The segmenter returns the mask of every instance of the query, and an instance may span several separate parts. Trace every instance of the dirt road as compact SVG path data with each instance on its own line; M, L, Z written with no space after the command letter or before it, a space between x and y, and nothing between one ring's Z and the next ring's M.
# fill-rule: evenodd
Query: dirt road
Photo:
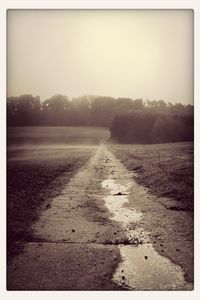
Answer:
M43 210L39 219L33 226L34 234L32 241L24 243L24 252L15 257L8 267L8 275L7 286L8 290L119 290L123 289L138 290L188 290L193 289L192 279L193 269L193 243L189 238L191 234L191 218L186 212L168 210L163 199L158 199L150 195L144 187L138 185L134 180L135 174L129 172L125 167L104 145L99 145L95 154L85 166L81 168L78 172L64 188L61 194L57 197Z

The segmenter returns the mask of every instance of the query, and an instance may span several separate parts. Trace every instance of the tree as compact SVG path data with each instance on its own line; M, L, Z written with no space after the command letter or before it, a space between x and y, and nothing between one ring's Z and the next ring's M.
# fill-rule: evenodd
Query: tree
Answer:
M8 125L24 126L25 125L36 125L39 121L39 117L40 109L41 105L39 96L33 97L32 95L26 94L28 95L22 95L18 97L12 97L8 98L7 103L7 119Z
M52 125L59 126L68 125L68 118L70 110L70 103L68 97L63 95L59 94L55 95L49 99L45 100L42 104L42 110L43 120L45 125Z
M106 127L110 126L113 120L114 111L113 109L115 101L115 99L111 97L96 97L92 99L91 104L91 125L98 126L102 126Z
M90 125L91 119L90 113L91 103L93 96L80 96L82 97L73 98L71 101L72 108L71 113L71 117L74 121L74 125L78 125L85 126Z

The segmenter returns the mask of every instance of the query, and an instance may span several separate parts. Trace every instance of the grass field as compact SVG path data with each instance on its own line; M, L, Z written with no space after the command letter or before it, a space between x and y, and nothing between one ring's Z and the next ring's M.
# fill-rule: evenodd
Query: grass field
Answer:
M11 257L20 251L19 247L14 246L13 242L18 241L25 241L31 239L31 225L39 216L41 209L41 205L48 205L47 198L50 203L52 198L59 194L62 188L77 171L80 167L84 165L94 152L97 144L109 137L109 131L101 128L57 127L13 127L7 129L7 138L8 142L7 149L7 217L8 257ZM64 182L62 177L64 173Z
M172 209L193 210L193 198L194 194L193 187L193 170L194 166L193 159L193 143L189 142L183 143L158 144L150 145L128 145L110 144L109 148L127 167L131 171L136 172L138 176L134 179L139 183L147 187L151 193L160 196L170 198L170 197L179 201L179 205L169 207Z
M100 141L108 139L110 137L110 133L108 129L100 127L41 127L8 127L7 132L7 137L8 145L23 145L31 144L33 145L42 144L98 144Z

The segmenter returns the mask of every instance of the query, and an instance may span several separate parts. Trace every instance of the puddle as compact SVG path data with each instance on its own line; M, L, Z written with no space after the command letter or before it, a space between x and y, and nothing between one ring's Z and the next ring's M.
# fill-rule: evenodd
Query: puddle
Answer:
M118 183L113 179L107 179L102 182L102 187L107 189L111 192L110 193L109 195L103 198L105 202L105 204L108 209L112 214L111 219L115 221L120 222L123 228L126 229L128 225L132 222L136 222L140 220L142 216L142 213L124 206L125 203L129 202L128 197L128 191L131 187L131 183L126 183L123 185Z
M109 190L109 195L103 198L108 209L112 214L111 219L120 223L123 229L125 234L128 239L137 238L139 242L137 245L118 245L122 259L113 275L113 281L117 284L131 290L192 290L194 285L185 282L183 272L180 266L176 265L167 258L161 255L156 251L151 243L149 232L145 232L143 228L129 229L130 223L137 222L142 218L142 212L125 206L123 205L129 202L128 197L131 184L128 180L123 180L124 184L123 185L118 183L113 179L107 179L102 182L102 187Z
M131 290L193 290L193 285L185 282L183 273L181 267L173 263L167 258L158 254L155 250L152 244L144 244L142 245L134 246L130 245L124 246L118 246L121 254L122 260L115 272L113 276L113 280L119 285L124 286Z
M107 179L102 182L102 187L110 190L111 192L111 194L115 194L120 193L118 192L124 193L128 191L131 185L131 184L132 183L128 182L123 185L115 182L117 181L113 179Z
M139 228L138 228L134 230L127 230L127 232L125 232L126 236L130 239L133 238L137 238L140 242L140 243L144 244L145 243L149 243L151 242L150 237L150 232L144 231L145 230L141 227Z

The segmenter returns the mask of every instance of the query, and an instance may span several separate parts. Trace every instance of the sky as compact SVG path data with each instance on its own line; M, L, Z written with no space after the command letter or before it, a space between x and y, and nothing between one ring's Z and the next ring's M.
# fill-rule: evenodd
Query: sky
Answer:
M193 10L187 10L7 10L7 96L16 96L26 94L39 95L42 101L56 94L63 94L70 98L85 95L95 95L119 97L140 98L152 100L163 100L174 103L193 104Z

